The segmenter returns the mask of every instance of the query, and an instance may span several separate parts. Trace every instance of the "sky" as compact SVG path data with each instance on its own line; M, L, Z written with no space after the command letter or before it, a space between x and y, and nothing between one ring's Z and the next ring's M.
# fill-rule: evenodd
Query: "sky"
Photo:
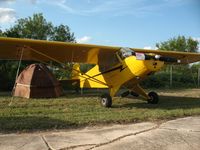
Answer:
M65 24L69 26L72 32L74 32L76 39L79 43L86 43L104 45L139 48L154 49L156 43L165 41L171 38L183 35L187 37L191 37L200 42L200 0L0 0L0 29L4 31L14 25L17 19L23 18L31 16L35 13L43 13L44 17L55 25Z

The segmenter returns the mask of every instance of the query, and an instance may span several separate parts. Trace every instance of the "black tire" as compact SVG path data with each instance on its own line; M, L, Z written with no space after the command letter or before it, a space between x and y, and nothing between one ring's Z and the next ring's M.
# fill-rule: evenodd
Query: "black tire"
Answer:
M159 97L157 93L155 92L151 92L147 95L151 98L147 100L149 102L147 103L153 104L157 104L159 100Z
M112 99L110 95L106 93L102 95L101 98L101 104L103 107L107 107L108 108L112 106Z

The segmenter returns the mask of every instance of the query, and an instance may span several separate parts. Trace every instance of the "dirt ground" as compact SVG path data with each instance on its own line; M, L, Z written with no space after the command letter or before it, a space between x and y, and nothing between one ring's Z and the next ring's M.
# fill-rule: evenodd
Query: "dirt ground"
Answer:
M159 95L166 96L173 96L177 97L175 96L179 97L177 96L186 97L192 97L197 98L199 97L200 99L200 88L198 89L180 89L182 90L178 89L166 90L159 90L157 91Z

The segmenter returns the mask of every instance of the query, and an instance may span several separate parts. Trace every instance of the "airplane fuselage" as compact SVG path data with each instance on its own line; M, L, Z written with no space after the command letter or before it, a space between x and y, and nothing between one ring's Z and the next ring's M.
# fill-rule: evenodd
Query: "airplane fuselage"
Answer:
M97 65L91 69L85 74L87 75L81 75L79 76L80 82L80 87L83 88L109 88L110 90L110 95L113 97L122 85L130 81L131 79L132 85L137 84L143 80L149 75L157 71L159 71L164 64L164 62L156 60L137 60L136 56L129 56L120 62L120 63L109 69L101 72L99 66Z

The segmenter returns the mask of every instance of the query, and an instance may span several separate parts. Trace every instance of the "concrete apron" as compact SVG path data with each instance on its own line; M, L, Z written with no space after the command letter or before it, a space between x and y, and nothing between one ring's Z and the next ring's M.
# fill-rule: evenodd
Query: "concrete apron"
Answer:
M163 149L200 150L200 117L187 117L166 122L162 124L158 124L149 122L135 124L123 125L116 125L101 127L88 127L88 128L70 131L57 131L36 133L24 134L0 134L0 150L54 150L77 149L79 150L84 149L106 149L118 150L125 149L157 150Z

